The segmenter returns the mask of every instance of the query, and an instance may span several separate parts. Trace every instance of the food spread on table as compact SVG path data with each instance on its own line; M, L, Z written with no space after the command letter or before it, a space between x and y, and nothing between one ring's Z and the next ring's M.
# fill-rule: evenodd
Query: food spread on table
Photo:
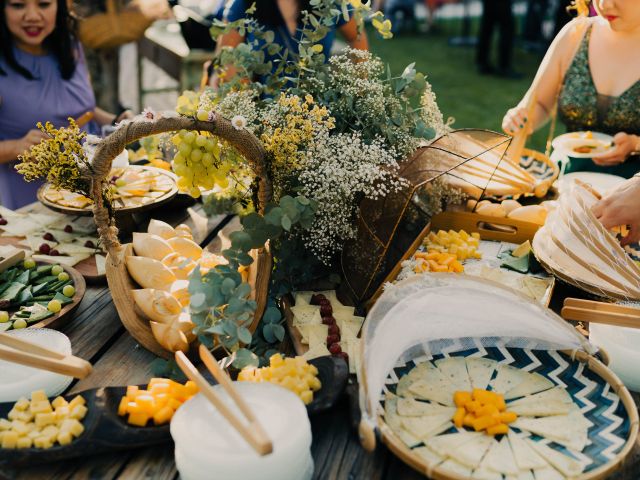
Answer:
M523 206L518 200L508 199L501 202L493 202L490 200L480 200L482 201L471 200L467 201L466 206L467 211L478 213L478 214L500 218L507 218L520 221L532 223L538 225L544 225L548 213L554 209L556 204L552 201L546 201L536 204Z
M165 196L175 188L175 181L170 173L156 168L132 166L111 169L109 176L109 184L111 192L113 205L116 208L133 208L142 206L152 203ZM60 206L83 210L91 207L93 203L91 199L84 195L66 190L58 190L49 185L44 187L43 196L47 201Z

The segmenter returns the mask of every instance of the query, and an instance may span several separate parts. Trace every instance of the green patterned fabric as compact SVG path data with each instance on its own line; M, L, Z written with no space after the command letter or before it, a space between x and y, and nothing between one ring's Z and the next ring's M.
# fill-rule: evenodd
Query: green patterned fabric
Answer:
M633 85L618 97L609 96L598 93L590 71L588 50L591 31L591 26L585 34L578 51L566 74L558 100L558 111L559 117L565 124L568 131L595 131L614 135L620 132L631 134L640 135L640 80ZM629 178L640 170L640 158L631 156L624 164L612 167L601 167L596 165L589 159L570 159L564 173L574 171L590 171L614 174Z

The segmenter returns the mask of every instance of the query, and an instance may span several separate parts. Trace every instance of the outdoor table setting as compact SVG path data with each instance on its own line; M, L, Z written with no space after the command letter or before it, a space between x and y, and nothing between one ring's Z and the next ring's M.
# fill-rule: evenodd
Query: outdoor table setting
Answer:
M0 209L0 478L178 478L305 479L318 478L546 480L636 479L640 471L638 342L640 322L640 246L619 244L628 227L604 228L592 207L620 180L593 174L563 175L560 159L575 160L612 148L610 139L596 132L571 132L554 139L554 154L529 148L525 129L511 136L479 128L452 129L442 116L429 83L412 63L395 77L372 52L350 49L326 59L319 39L334 11L320 5L300 43L300 58L294 62L251 18L213 23L212 35L240 29L254 35L258 51L227 49L214 59L213 72L231 63L241 66L251 79L230 79L214 89L182 92L173 111L148 110L117 124L109 135L91 142L72 119L67 127L40 126L46 138L20 156L16 169L27 181L44 180L35 203L16 210ZM344 1L344 15L364 13L369 5ZM376 16L372 27L388 37L390 25ZM533 113L535 94L526 107Z

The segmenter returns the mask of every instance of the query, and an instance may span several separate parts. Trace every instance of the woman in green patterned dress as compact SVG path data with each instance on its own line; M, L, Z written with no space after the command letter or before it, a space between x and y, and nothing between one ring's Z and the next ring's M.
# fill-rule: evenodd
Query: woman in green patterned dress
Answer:
M533 131L543 125L549 118L557 100L558 115L569 131L596 131L614 135L614 149L589 159L572 160L565 171L587 170L614 174L629 178L640 170L640 56L640 0L593 0L598 16L588 18L588 1L576 0L576 7L581 15L565 27L554 40L539 69L533 84L537 86L535 93L536 102L531 119L527 117L526 104L533 93L531 89L517 106L509 110L503 120L502 129L512 135L524 127Z

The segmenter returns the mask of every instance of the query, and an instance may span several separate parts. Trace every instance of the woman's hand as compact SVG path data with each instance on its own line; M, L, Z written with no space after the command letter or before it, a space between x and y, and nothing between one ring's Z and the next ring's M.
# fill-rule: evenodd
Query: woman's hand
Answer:
M527 108L517 106L507 111L503 119L502 123L502 127L505 133L510 135L514 135L521 130L527 126L528 126L530 131L530 125L526 125L529 120L527 117Z
M19 139L15 140L15 158L21 155L31 147L39 143L44 139L49 138L44 133L37 129L32 129L23 137Z
M604 227L608 229L623 225L629 226L630 230L628 234L621 240L621 245L625 245L636 242L640 240L640 177L633 177L620 185L592 207L592 211L596 217L600 220Z
M627 159L630 154L640 148L640 137L620 132L614 136L613 142L614 148L609 152L597 155L592 158L595 164L601 166L613 166L621 164Z

